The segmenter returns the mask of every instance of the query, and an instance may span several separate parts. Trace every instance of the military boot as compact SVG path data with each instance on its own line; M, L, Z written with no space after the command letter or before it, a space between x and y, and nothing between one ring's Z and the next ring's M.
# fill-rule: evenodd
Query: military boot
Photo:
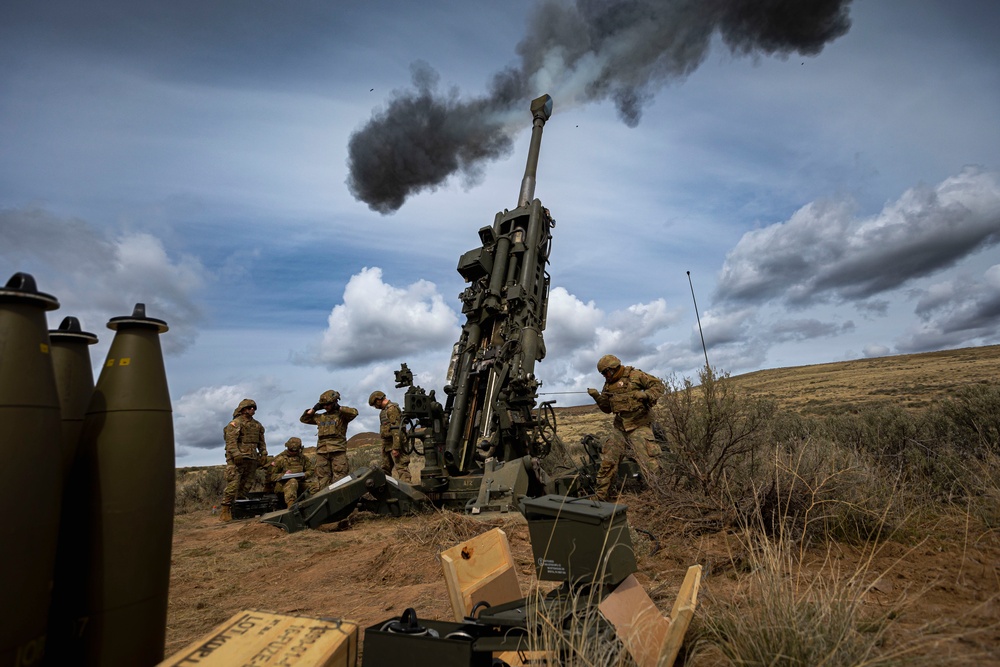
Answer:
M220 521L224 522L228 522L233 520L231 509L232 508L228 505L225 504L221 506L220 515Z

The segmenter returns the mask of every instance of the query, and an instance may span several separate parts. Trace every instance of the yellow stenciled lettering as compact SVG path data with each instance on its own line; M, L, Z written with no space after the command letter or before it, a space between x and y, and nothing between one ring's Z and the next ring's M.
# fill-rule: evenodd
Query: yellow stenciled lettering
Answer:
M114 366L115 360L112 358L108 358L105 365L106 367L110 367Z
M86 616L75 619L73 622L73 627L74 633L77 638L83 638L89 621L89 616Z
M35 638L18 647L16 653L15 659L13 664L19 667L39 664L44 655L45 643L45 635Z
M223 633L215 636L197 648L199 657L203 658L206 657L223 646L228 641L229 637Z
M216 650L220 648L225 644L229 637L223 633L214 636L210 639L196 648L177 663L177 665L188 664L199 664L203 659L207 658Z
M247 665L258 665L272 662L272 658L278 658L281 650L288 646L302 630L302 626L293 625L285 629L278 637L271 641L248 662ZM285 664L281 661L276 664Z
M122 366L126 366L130 365L130 358L121 358L119 361L119 365Z
M305 636L300 638L297 643L288 648L288 653L283 660L278 663L278 667L291 667L306 654L313 645L327 632L333 628L322 626L315 626L307 629Z
M247 615L231 627L231 631L237 634L245 634L256 627L258 621L264 620L263 617L256 617Z
M280 623L280 619L275 618L267 622L261 629L258 634L262 635L269 631Z
M49 345L45 343L40 343L40 349L41 353L46 354L48 354L50 350L49 349Z

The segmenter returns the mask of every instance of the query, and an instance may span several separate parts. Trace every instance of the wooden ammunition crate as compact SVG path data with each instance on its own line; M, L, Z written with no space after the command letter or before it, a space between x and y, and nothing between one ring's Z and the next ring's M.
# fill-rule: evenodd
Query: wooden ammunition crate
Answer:
M350 621L304 617L251 610L241 611L200 639L160 663L161 667L184 667L198 665L204 667L227 667L258 664L293 665L301 667L356 667L358 650L358 625Z

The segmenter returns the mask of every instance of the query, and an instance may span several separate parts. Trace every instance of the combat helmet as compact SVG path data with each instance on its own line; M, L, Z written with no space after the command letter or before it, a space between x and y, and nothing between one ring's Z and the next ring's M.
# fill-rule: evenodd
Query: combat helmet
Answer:
M339 392L332 390L327 390L322 393L319 398L319 404L330 404L337 403L340 398Z
M240 402L238 406L233 413L233 417L237 417L245 408L250 407L257 408L255 401L249 398L245 398Z
M608 369L615 369L621 367L621 362L619 358L613 355L608 354L601 357L597 364L597 371L602 374Z
M368 401L369 405L373 407L377 407L377 404L386 398L386 394L381 391L375 391L371 393Z
M302 448L302 442L300 438L296 437L291 437L285 444L286 449L291 452L295 453L299 452Z

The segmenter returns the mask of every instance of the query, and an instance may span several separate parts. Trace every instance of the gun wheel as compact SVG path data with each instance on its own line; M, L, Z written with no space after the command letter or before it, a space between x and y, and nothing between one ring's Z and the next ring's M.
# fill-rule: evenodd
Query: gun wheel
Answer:
M556 437L557 431L556 419L554 411L550 402L545 402L540 405L536 422L535 436L536 450L536 456L542 458L548 455L552 448L552 443Z
M403 452L407 454L416 454L422 456L424 451L417 449L416 444L417 438L414 434L417 427L409 417L404 417L400 424L399 428L402 437L405 443L402 447Z

